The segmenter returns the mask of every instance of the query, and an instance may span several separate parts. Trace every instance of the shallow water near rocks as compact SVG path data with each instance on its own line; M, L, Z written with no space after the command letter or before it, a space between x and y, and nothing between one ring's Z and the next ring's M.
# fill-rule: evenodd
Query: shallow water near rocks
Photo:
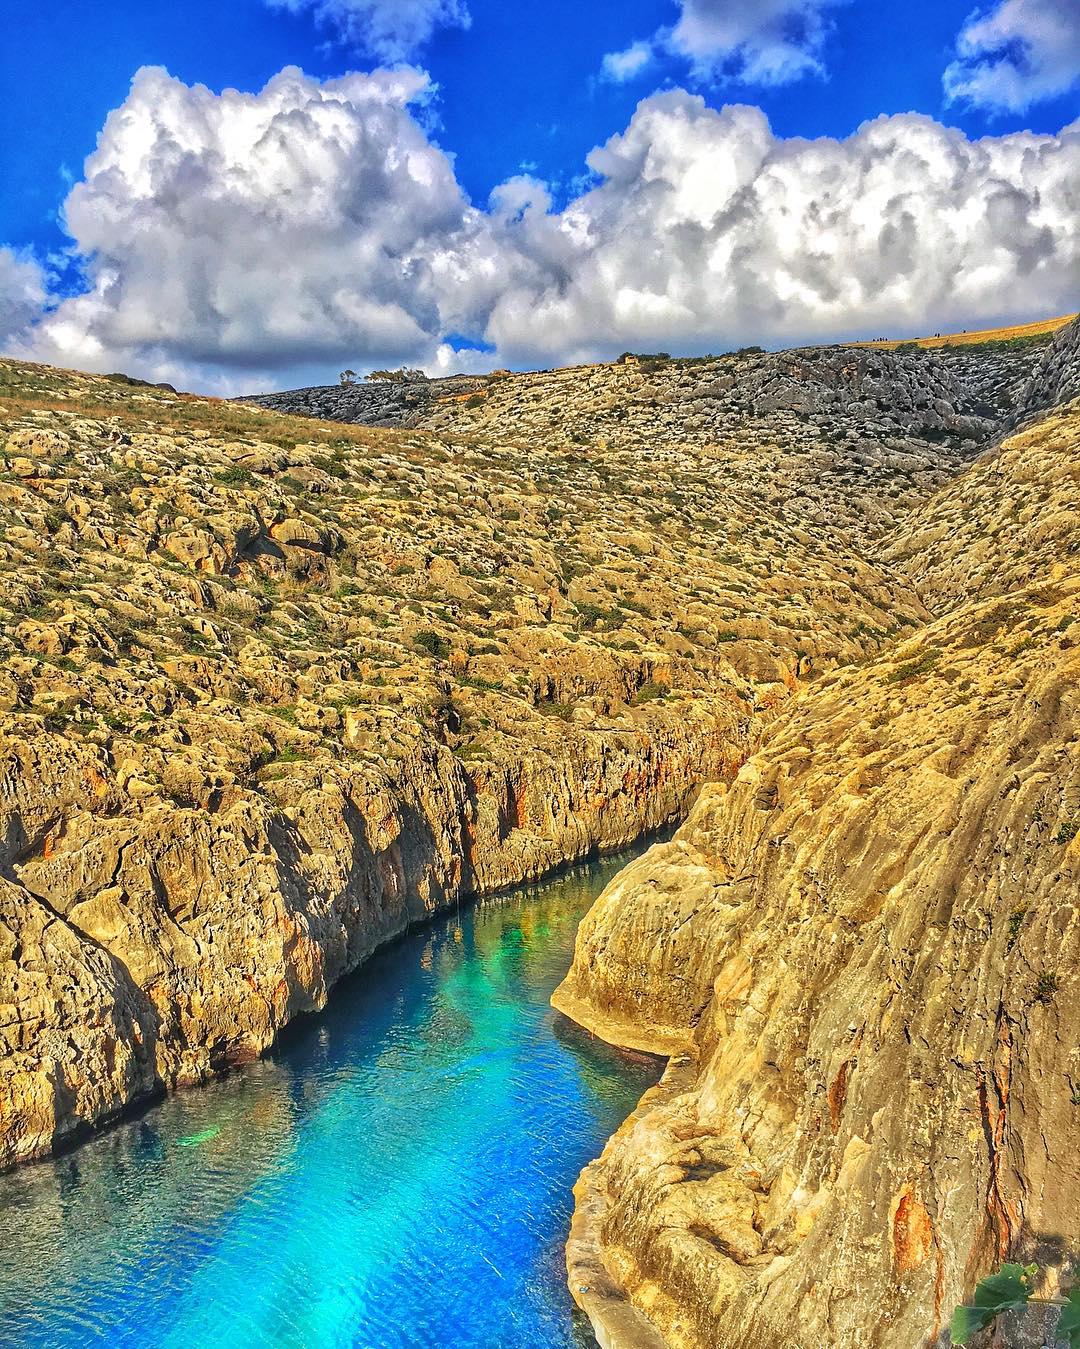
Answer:
M57 1349L86 1345L303 1349L574 1349L592 1342L571 1311L562 1258L576 1177L657 1077L657 1065L627 1058L586 1037L551 1012L548 997L569 966L577 923L601 888L629 858L624 854L443 918L383 950L334 992L328 1011L290 1027L272 1056L204 1089L180 1093L61 1158L0 1176L0 1345Z

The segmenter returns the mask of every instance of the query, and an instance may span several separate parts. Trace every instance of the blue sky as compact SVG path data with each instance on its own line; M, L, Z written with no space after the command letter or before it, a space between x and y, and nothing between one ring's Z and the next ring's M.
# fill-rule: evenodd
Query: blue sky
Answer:
M397 0L399 13L416 5L435 15L429 40L365 39L366 25L384 0L177 0L172 4L10 0L0 66L6 96L0 107L5 189L0 199L0 238L22 267L43 267L46 306L94 281L84 270L110 248L91 220L71 242L60 211L111 111L126 104L133 75L144 66L161 66L184 85L257 94L278 71L295 64L316 82L375 68L389 53L425 70L432 83L407 114L448 162L464 199L486 212L492 190L523 173L547 185L544 208L552 219L590 184L585 156L631 124L640 103L674 90L703 99L706 110L744 103L762 110L778 143L793 137L850 138L863 123L882 114L921 113L972 141L987 136L1003 144L1024 129L1056 138L1080 113L1080 18L1075 0L994 0L981 14L998 28L971 54L950 99L943 80L965 31L977 33L969 0L910 0L902 6L860 0L626 0L605 5L556 0L527 6L484 0L464 0ZM435 344L466 323L477 345L505 348L518 364L535 353L512 324L492 323L493 303L471 308L425 297L405 305L428 339L401 336L407 324L367 343L371 355L432 361ZM607 314L590 338L587 319L567 319L563 347L534 349L553 358L600 352L642 333L642 313L657 311L657 342L697 344L711 335L699 320L681 327L650 301L629 324ZM100 325L84 356L103 344L135 366L212 368L220 335L185 350L166 332L158 343L145 325L122 353ZM715 24L743 35L771 9L777 16L765 36L753 36L772 61L779 43L790 43L808 63L799 73L762 74L743 48L717 48ZM604 57L637 44L643 53L633 74L620 81L605 73ZM1059 270L1061 303L1076 284L1075 253L1057 248L1044 259ZM222 360L256 371L266 364L265 352L222 351ZM546 298L551 286L535 278L535 240L521 285ZM110 211L103 171L83 215ZM718 125L697 119L696 140L726 135ZM851 310L853 328L878 320L871 307ZM1010 308L1006 288L984 308L989 315ZM118 254L110 264L126 286L126 255ZM149 105L130 102L132 116L155 117ZM223 301L213 298L210 327L223 317ZM163 238L159 260L178 252ZM940 304L926 321L946 321ZM717 339L735 331L718 324ZM784 336L775 323L766 339ZM1044 284L1036 295L1055 298Z

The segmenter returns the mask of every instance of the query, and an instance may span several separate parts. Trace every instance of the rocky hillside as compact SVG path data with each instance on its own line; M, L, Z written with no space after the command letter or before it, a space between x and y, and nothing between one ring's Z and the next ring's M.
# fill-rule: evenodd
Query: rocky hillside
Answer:
M1031 416L1042 410L1067 403L1080 397L1080 318L1056 334L1050 343L1042 346L1039 358L1017 398L1018 409L1016 419Z
M333 982L392 934L463 894L507 885L598 848L614 848L683 813L699 785L742 762L761 722L817 673L866 656L928 617L912 586L854 546L863 532L879 535L932 493L969 453L969 421L932 440L814 432L780 417L750 434L734 422L723 442L686 438L641 399L633 417L653 416L655 439L534 433L527 418L431 433L326 424L132 384L8 362L0 365L0 647L0 908L0 1163L41 1154L135 1101L263 1051L293 1014L322 1005ZM549 379L561 403L562 372Z
M1041 1162L1008 1153L1027 1207L1019 1207L1004 1149L1045 1124L1057 1167L1059 1115L1041 1105L1076 1038L1068 1022L1072 794L1068 750L1072 571L1040 573L1067 533L1061 465L1076 454L1073 412L1034 422L1049 359L1070 370L1057 339L1051 353L1030 347L944 353L842 349L637 363L487 378L379 416L382 428L280 411L11 362L0 362L0 1165L40 1155L106 1123L127 1105L262 1052L293 1015L323 1005L335 981L396 932L466 894L491 891L681 817L709 781L680 838L623 875L587 924L561 1006L615 1039L679 1053L680 1062L591 1173L578 1231L614 1316L649 1314L669 1345L764 1342L796 1318L826 1342L901 1344L1031 1221L1056 1222ZM997 480L1008 469L1034 573L994 568L982 541L1007 537ZM964 1139L968 1185L947 1222L935 1179ZM1008 1032L1014 1064L1025 1032L1043 1045L1008 1082L984 1046ZM897 1337L844 1339L877 1297ZM1008 1016L987 1030L980 1019L995 997ZM1024 421L1017 438L994 449L1004 425ZM843 1185L865 1197L848 1220Z
M771 354L752 349L717 357L678 359L633 356L621 362L560 370L397 382L382 380L343 386L322 386L254 397L246 401L280 411L362 424L478 430L485 427L548 438L556 434L581 445L598 437L627 443L644 434L652 441L701 442L731 431L739 420L753 419L758 425L786 412L804 424L853 439L860 433L979 440L1021 402L1022 392L1051 342L995 343L976 348L886 350L860 347L809 348Z
M1080 465L1076 457L1076 405L1067 405L1042 416L992 450L974 468L949 484L909 517L888 541L883 553L912 580L932 612L954 608L968 599L1010 594L1037 581L1056 579L1080 571L1080 505L1076 496Z
M574 965L554 1004L608 1040L673 1055L666 1078L582 1178L570 1257L572 1290L613 1344L671 1346L812 1344L896 1347L940 1345L952 1308L1007 1256L1042 1263L1053 1286L1070 1272L1080 1248L1078 1135L1080 1102L1080 776L1075 753L1080 732L1080 528L1073 491L1080 466L1080 402L1059 407L995 447L891 530L883 554L909 577L936 619L855 667L827 674L785 709L732 780L706 787L674 841L655 847L616 879L581 926ZM1072 388L1077 327L1058 337L1043 364L1056 388ZM1045 1344L1051 1328L1035 1314L1004 1328L1008 1345Z

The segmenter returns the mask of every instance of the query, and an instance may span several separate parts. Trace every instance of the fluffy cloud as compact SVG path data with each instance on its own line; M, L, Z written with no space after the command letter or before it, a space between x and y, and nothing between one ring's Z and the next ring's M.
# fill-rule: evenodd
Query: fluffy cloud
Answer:
M153 69L140 72L124 105L111 115L66 207L67 223L92 285L87 294L61 302L26 338L23 349L60 364L113 369L227 390L309 381L346 365L423 364L435 372L457 363L534 364L603 357L629 347L688 351L996 322L1066 309L1080 269L1080 122L1054 136L1023 133L974 140L917 114L877 118L846 139L779 139L759 110L741 105L715 110L681 89L642 101L628 127L588 157L596 185L558 212L544 183L522 175L498 186L485 210L468 202L449 162L412 113L429 93L425 75L401 68L321 83L287 69L258 94L212 94ZM486 341L494 354L455 356L456 333Z
M706 83L726 79L769 86L788 83L809 74L822 74L821 53L828 31L827 10L845 0L674 0L680 13L673 26L660 29L652 38L605 57L602 70L609 79L629 80L647 64L654 52L663 51L688 61L695 78Z
M748 83L781 84L821 71L820 54L827 31L825 12L837 0L678 0L681 13L669 39L672 48L688 58L700 75L728 75Z
M342 44L386 62L399 62L411 58L429 41L436 29L451 26L467 28L471 21L464 0L266 0L271 7L285 9L293 13L312 12L317 22L332 33Z
M974 141L923 116L878 117L846 140L779 140L758 109L736 106L714 112L701 99L677 90L644 100L627 129L589 157L602 183L556 216L523 217L515 243L528 257L559 257L538 286L508 287L492 311L486 335L511 359L639 346L693 349L747 340L779 342L954 324L1059 311L1068 301L1080 268L1080 123L1056 137L1024 133Z
M957 43L958 57L944 72L946 95L953 101L964 101L992 110L1022 112L1033 104L1065 94L1080 82L1080 4L1075 0L1001 0L991 12L973 14L962 30Z
M602 62L602 71L605 77L619 83L632 79L651 63L654 54L652 43L647 41L637 41L624 50L606 54Z
M125 103L110 116L65 207L66 226L87 265L90 292L65 303L37 329L35 347L56 358L92 369L126 360L163 376L230 366L232 382L287 366L419 358L428 352L433 334L475 325L474 305L485 303L485 272L497 263L483 235L486 222L467 204L447 157L431 143L409 109L428 92L427 76L407 67L321 83L287 68L256 95L187 86L156 67L138 73Z
M42 311L46 298L45 278L40 267L32 258L19 254L7 247L0 247L0 342L7 342L22 332Z

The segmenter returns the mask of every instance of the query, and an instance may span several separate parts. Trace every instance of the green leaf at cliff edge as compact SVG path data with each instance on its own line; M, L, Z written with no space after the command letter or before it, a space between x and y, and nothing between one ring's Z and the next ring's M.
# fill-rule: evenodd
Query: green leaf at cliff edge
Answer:
M973 1304L957 1306L950 1327L952 1345L965 1345L972 1335L983 1328L1002 1312L1023 1307L1031 1296L1031 1281L1037 1272L1037 1265L1004 1264L999 1271L980 1281L976 1287Z

